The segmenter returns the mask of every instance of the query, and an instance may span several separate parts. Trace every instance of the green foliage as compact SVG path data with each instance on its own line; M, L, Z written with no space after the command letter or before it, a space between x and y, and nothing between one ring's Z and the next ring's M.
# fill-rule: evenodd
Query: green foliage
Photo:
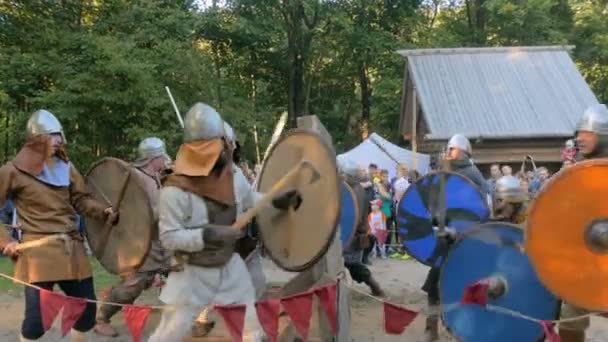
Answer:
M0 1L0 159L5 160L15 154L23 141L25 123L31 112L39 108L49 109L61 119L69 141L69 155L83 171L93 161L106 155L130 159L139 140L152 134L164 138L173 154L179 147L182 133L164 88L170 86L183 115L194 102L203 101L215 106L236 130L247 158L255 162L254 127L258 134L260 154L264 152L280 113L294 109L289 106L292 86L303 87L304 112L318 115L332 134L338 151L348 149L360 142L362 122L367 120L370 128L399 143L397 128L402 90L404 61L395 51L403 48L569 44L576 45L574 56L581 71L601 101L608 101L608 3L604 0L476 0L455 1L435 0L350 0L306 1L250 0L208 1L206 6L196 8L200 1L176 0L130 0L18 1ZM294 54L304 62L299 65L293 60Z

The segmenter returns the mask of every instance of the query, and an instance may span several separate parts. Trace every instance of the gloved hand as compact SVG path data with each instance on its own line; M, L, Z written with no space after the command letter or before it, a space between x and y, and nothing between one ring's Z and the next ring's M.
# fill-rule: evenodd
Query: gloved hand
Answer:
M234 244L238 238L242 235L241 231L235 229L229 226L209 224L206 224L202 230L202 237L205 244Z
M290 207L296 210L299 208L302 202L302 198L300 192L297 190L289 190L275 196L272 201L272 205L276 208L282 210L286 210L290 208Z

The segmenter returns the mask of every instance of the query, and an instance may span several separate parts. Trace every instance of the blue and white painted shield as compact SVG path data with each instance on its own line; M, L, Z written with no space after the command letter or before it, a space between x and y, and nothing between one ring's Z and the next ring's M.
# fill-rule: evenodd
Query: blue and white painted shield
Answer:
M359 209L357 205L356 197L354 192L350 186L346 182L342 181L342 192L343 194L340 221L340 238L342 242L342 246L344 247L348 245L353 237L356 227L359 223Z
M439 213L440 174L445 175L445 221L447 225L459 232L463 232L471 228L474 224L487 221L490 214L486 198L469 179L456 173L441 171L427 174L409 187L400 200L397 215L397 227L405 248L412 257L424 264L430 266L440 266L443 260L445 252L438 245L433 228L437 223Z
M444 324L453 335L463 342L488 342L536 341L543 336L543 329L538 323L512 316L503 312L492 311L492 306L503 308L541 320L554 320L559 311L559 301L544 286L539 280L527 255L512 245L523 245L523 229L509 223L496 222L479 225L474 231L468 233L451 248L447 258L441 269L439 289L441 302L445 311L441 313ZM488 299L488 307L472 304L451 306L451 304L460 302L466 287L492 277L503 281L506 291L498 297ZM494 243L498 241L511 242L506 244Z

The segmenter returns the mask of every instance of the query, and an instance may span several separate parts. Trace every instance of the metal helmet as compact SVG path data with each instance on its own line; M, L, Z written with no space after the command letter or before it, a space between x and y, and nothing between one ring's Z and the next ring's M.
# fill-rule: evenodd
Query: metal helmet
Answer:
M583 114L583 116L578 122L576 126L576 132L582 131L586 131L593 132L599 135L608 135L608 108L603 104L597 104L591 106L587 108Z
M469 141L464 135L460 134L454 134L450 139L447 146L448 150L451 148L457 148L463 151L470 156L472 155L472 149L471 145Z
M498 199L503 200L509 203L518 203L526 201L528 198L528 194L521 188L521 184L520 180L516 177L512 176L503 176L496 181L495 190L495 198Z
M137 163L145 163L155 158L163 156L167 157L165 144L160 138L154 137L149 137L143 140L142 140L137 149L138 155Z
M65 144L67 142L64 134L62 126L58 119L50 112L46 110L42 109L37 111L32 114L28 121L26 126L27 136L29 138L35 135L45 135L57 133L61 134Z
M225 137L224 121L216 110L209 105L199 102L194 105L187 113L184 120L184 143L200 140L210 140Z
M236 135L232 127L226 122L224 122L225 140L226 138L227 143L231 144L232 148L236 150L236 145L237 139Z

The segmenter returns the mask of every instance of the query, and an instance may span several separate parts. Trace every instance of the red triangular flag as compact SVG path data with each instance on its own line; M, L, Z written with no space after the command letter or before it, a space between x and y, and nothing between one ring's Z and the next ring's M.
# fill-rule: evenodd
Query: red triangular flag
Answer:
M40 310L42 318L43 328L45 332L49 330L62 307L64 306L65 296L48 290L42 289L39 291L40 299Z
M313 293L311 292L306 292L304 293L281 299L281 303L286 311L300 336L303 340L307 341L310 324L310 320L312 311Z
M418 313L396 305L390 303L384 302L384 320L385 332L388 334L399 335L403 333L408 325L417 317Z
M318 297L321 305L327 317L331 327L334 335L338 334L337 333L337 298L336 291L337 287L335 283L330 285L321 287L315 290L315 293Z
M125 321L134 342L139 342L147 319L151 311L151 308L147 306L142 306L126 305L122 308Z
M278 338L278 323L280 307L280 299L269 299L271 300L262 301L255 303L258 318L261 326L265 333L267 335L271 342L276 342Z
M62 335L64 338L70 330L80 318L82 314L86 307L87 303L84 299L69 297L65 297L65 300L62 315L62 323L61 327Z
M489 283L485 281L481 281L473 284L465 288L463 296L461 300L461 304L477 304L482 306L486 306L488 301L488 293Z
M225 322L226 327L228 330L234 341L240 342L242 341L246 308L245 304L239 304L237 305L215 306L216 311L222 316Z
M544 333L545 341L550 342L560 342L561 340L559 336L555 331L554 329L555 323L554 323L550 321L542 321L538 323L540 323L543 329Z

